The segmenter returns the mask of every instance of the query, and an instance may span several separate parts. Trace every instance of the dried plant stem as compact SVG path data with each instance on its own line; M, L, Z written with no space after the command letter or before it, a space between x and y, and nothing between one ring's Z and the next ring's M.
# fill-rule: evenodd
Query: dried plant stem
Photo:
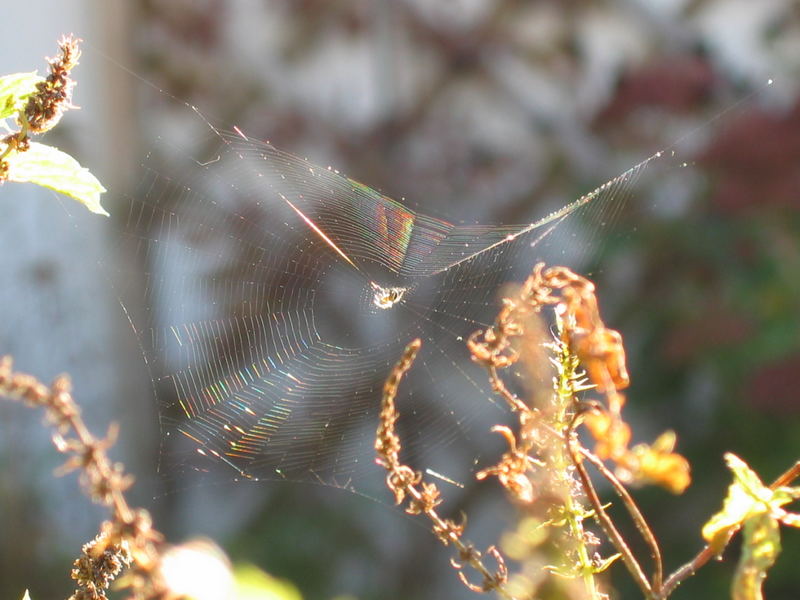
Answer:
M406 511L410 514L424 514L433 524L432 531L444 545L452 544L458 551L458 561L453 561L453 565L459 572L459 578L470 590L484 592L494 590L502 597L511 600L515 599L505 588L508 573L503 558L493 546L486 551L497 561L498 569L493 573L483 563L483 555L470 544L461 540L465 525L441 517L435 508L441 501L439 490L434 484L422 481L422 475L400 461L399 454L401 447L400 439L394 429L399 414L396 409L395 400L400 381L411 366L421 346L421 340L415 339L406 348L402 356L391 372L384 386L380 419L375 445L378 456L377 462L387 470L387 486L393 491L398 504L410 498ZM482 576L481 584L472 584L463 573L463 563L468 564Z
M130 507L123 494L133 482L132 477L125 475L121 464L111 462L106 451L115 441L117 429L112 426L104 439L95 438L87 428L80 414L80 409L72 397L70 380L66 375L59 376L49 388L32 376L13 372L11 357L3 357L0 361L0 395L23 402L27 406L45 408L47 421L54 427L53 441L57 449L71 456L60 470L61 474L78 469L82 486L92 501L108 507L111 512L111 520L103 524L100 534L92 545L84 547L84 556L77 560L73 576L81 587L71 598L105 598L104 591L111 581L97 579L95 569L87 568L87 560L103 561L107 551L121 552L124 556L118 559L126 563L129 552L133 573L130 579L135 598L167 598L170 594L160 579L159 570L161 560L158 546L163 536L152 527L151 519L147 511Z
M707 544L692 560L680 567L668 577L655 599L662 600L669 597L679 585L689 577L695 574L699 569L710 561L713 557L717 555L717 551Z
M532 410L525 403L509 391L499 374L496 366L489 363L486 367L488 374L490 383L494 392L498 394L505 399L512 411L523 413Z
M490 571L484 564L482 560L482 553L476 549L471 544L463 542L460 537L462 530L461 526L454 528L452 521L440 517L435 508L430 507L421 510L432 523L434 532L446 544L451 543L458 551L459 560L467 563L482 576L482 582L479 586L469 582L462 570L462 566L459 562L453 561L453 565L459 570L459 577L465 585L474 591L496 591L501 597L513 600L515 599L504 587L498 573ZM408 485L404 490L411 499L410 505L424 505L427 501L425 492L420 490L414 485ZM487 550L501 566L503 560L497 550L492 546ZM502 567L500 573L504 572L506 568Z
M586 448L580 448L581 455L594 465L598 470L613 486L631 516L634 523L650 550L654 565L653 582L652 586L655 591L661 587L663 576L663 566L661 552L654 534L645 519L638 506L628 491L615 475L605 465L599 458Z

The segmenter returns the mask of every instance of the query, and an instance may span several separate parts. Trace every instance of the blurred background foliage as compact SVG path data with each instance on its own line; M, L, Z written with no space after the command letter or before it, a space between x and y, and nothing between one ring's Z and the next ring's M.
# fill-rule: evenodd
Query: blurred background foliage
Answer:
M692 168L668 171L646 183L649 198L662 198L656 210L633 202L585 270L596 282L606 323L624 334L632 380L627 411L638 437L649 441L667 427L678 431L679 449L693 463L694 483L681 498L650 488L637 494L663 545L668 569L677 567L700 547L699 527L721 504L729 479L721 453L733 450L769 481L797 459L800 446L800 136L800 11L793 0L620 0L598 1L442 0L139 0L64 3L68 19L49 18L47 37L33 56L48 54L67 22L88 42L75 95L94 134L87 143L80 121L64 130L62 144L82 147L91 155L106 138L100 177L110 191L109 212L137 178L137 164L156 136L203 132L204 123L143 81L277 146L338 169L426 212L456 221L525 222L565 204L696 128L683 155ZM12 212L2 227L3 267L12 275L0 298L4 311L0 351L18 354L22 368L42 376L68 370L76 376L76 394L100 429L113 417L124 425L119 455L138 477L140 498L170 537L211 534L236 561L250 562L297 585L306 598L469 598L448 567L449 555L426 530L386 505L332 488L267 484L198 488L189 480L167 485L155 474L159 446L154 402L123 314L90 260L88 277L102 281L102 296L64 293L64 280L75 279L73 261L23 254L17 235L40 247L45 223L59 232L50 252L74 257L82 249L64 238L87 230L50 197L20 217L9 186L3 189L4 210ZM73 491L74 480L51 484L47 436L18 411L0 406L0 595L17 598L29 586L37 599L67 596L68 564L99 519ZM514 519L491 486L453 490L453 506L470 514L478 542L492 539L498 521ZM782 555L767 582L767 598L797 598L800 585L793 558L800 554L800 539L788 531ZM726 561L709 565L677 591L674 598L726 597L736 546ZM611 576L620 598L639 597L618 565ZM5 35L26 36L34 25L22 16L5 21ZM128 360L116 375L102 372L101 354ZM101 252L113 235L105 232L91 252ZM41 63L28 61L5 70L30 70ZM92 169L90 157L71 152ZM744 97L747 101L709 121Z

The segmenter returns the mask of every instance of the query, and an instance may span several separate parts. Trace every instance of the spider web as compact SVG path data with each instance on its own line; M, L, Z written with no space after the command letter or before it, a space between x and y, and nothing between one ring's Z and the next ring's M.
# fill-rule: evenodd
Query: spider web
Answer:
M143 165L139 192L129 199L124 226L124 251L138 257L145 279L132 282L131 292L144 308L144 320L136 326L158 392L163 437L162 470L168 474L191 470L237 478L312 481L352 488L369 476L382 481L373 448L383 382L407 343L418 336L424 342L411 377L403 385L398 399L405 456L431 456L444 446L465 440L484 414L500 420L505 409L496 403L483 369L471 361L464 342L473 331L489 326L499 307L499 292L505 283L522 280L539 259L571 263L593 251L592 237L620 211L641 172L662 154L656 154L578 200L531 223L516 225L459 225L424 215L331 169L322 168L238 132L223 132L204 119L210 129L208 139L182 147L162 137ZM163 155L181 158L181 180L160 173ZM382 306L377 295L395 289L389 306Z

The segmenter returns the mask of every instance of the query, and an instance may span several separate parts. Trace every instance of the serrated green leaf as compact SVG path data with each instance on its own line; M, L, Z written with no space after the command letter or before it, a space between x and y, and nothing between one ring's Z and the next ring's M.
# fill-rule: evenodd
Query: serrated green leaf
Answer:
M721 510L710 518L708 522L702 527L702 536L717 552L721 552L731 537L738 529L746 517L753 510L755 502L751 495L747 492L739 482L735 481L729 488Z
M23 107L27 97L36 91L36 85L45 79L34 72L27 73L18 73L7 75L0 77L0 119L5 119L15 114Z
M732 600L762 600L762 584L766 577L768 569L774 564L781 549L779 530L777 520L764 512L749 518L744 522L742 552L732 584Z
M728 452L725 456L726 463L733 473L734 481L730 486L722 508L719 512L712 516L702 529L702 536L717 552L721 552L731 537L739 528L748 516L759 513L768 512L772 491L765 487L758 477L744 461Z
M730 538L739 528L759 519L766 518L773 522L771 526L777 530L779 521L792 526L800 526L799 516L785 511L782 506L800 498L800 487L781 487L774 490L764 485L759 477L743 460L728 452L725 456L726 463L733 473L734 481L730 486L721 511L716 514L703 526L702 535L715 551L721 552Z
M768 501L772 496L772 491L764 485L756 473L739 457L731 453L726 453L725 458L728 468L733 472L734 477L753 498L763 501Z
M9 181L34 183L49 188L73 198L83 204L93 213L109 216L100 203L100 195L107 191L92 174L69 155L53 147L37 143L32 143L26 152L14 152L5 159L8 165L7 177Z
M234 570L237 600L303 600L300 592L289 582L275 578L255 566L246 564L237 566Z

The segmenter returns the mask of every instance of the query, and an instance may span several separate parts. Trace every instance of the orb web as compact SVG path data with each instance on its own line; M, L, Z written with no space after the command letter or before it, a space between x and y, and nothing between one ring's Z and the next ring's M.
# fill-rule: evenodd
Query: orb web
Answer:
M404 384L398 402L404 434L404 453L422 455L464 438L479 414L502 412L480 367L471 361L464 343L471 333L490 324L499 307L499 293L504 283L522 280L538 260L572 257L592 251L590 236L578 226L588 222L590 233L614 218L641 172L657 154L587 195L531 223L515 225L459 225L423 214L329 168L322 168L237 131L225 132L209 126L209 138L180 148L171 140L161 139L143 164L139 192L129 199L124 228L124 252L137 257L144 273L143 280L130 283L145 316L136 323L159 396L164 443L161 467L168 473L185 469L213 472L216 465L235 478L304 480L352 486L370 476L382 480L373 449L382 385L406 344L417 336L424 342L412 375ZM162 173L162 157L168 155L182 161L179 179Z

